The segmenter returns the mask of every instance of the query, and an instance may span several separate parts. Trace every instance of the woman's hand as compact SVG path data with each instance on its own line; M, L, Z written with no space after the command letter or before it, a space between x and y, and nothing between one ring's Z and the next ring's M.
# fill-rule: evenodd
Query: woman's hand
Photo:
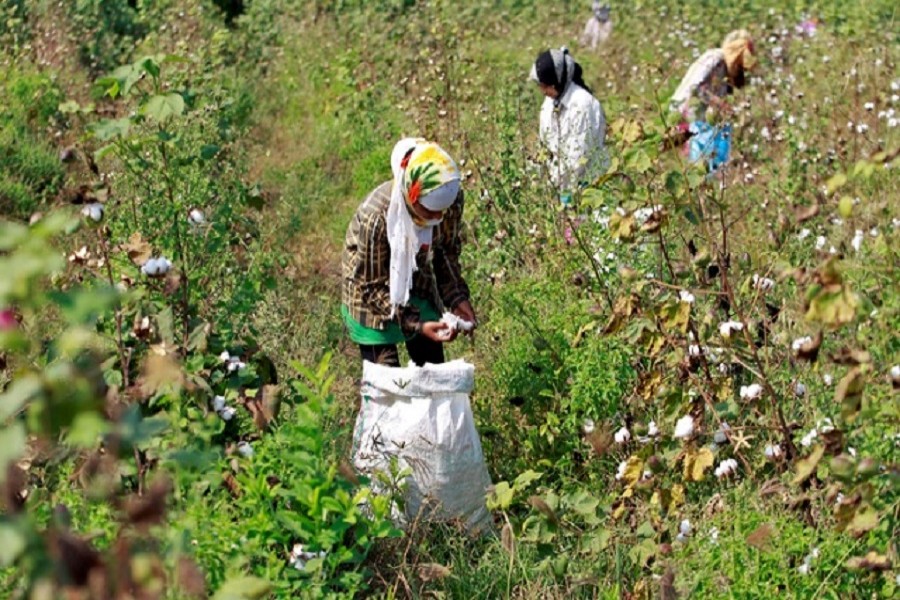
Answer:
M469 300L464 300L457 305L453 312L456 316L473 324L473 328L477 327L477 318Z
M422 324L421 331L421 335L435 342L442 343L453 341L457 336L458 332L445 323L437 321L430 321Z

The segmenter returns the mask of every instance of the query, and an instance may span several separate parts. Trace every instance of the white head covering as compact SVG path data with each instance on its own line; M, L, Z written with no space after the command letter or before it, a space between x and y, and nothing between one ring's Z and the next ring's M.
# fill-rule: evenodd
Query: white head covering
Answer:
M450 207L456 199L460 188L460 177L458 168L453 160L440 147L421 138L406 138L399 141L392 150L391 161L393 183L386 221L388 238L391 251L389 285L390 289L391 317L396 313L396 307L407 304L416 264L416 255L422 246L431 244L435 222L430 222L423 226L416 226L410 214L409 205L418 202L431 211L443 211Z

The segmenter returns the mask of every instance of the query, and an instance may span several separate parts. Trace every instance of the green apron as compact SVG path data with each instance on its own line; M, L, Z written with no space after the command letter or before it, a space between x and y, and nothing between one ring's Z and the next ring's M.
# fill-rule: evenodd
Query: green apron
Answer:
M383 330L366 327L362 325L350 315L348 307L341 304L341 314L352 341L362 345L381 345L398 344L407 340L398 323L392 322ZM411 296L409 303L419 308L422 322L433 321L439 321L441 316L429 301L419 297Z

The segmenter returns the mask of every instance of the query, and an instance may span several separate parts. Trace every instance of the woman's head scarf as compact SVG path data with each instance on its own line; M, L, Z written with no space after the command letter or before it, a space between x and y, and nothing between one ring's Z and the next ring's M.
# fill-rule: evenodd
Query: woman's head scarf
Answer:
M585 84L582 77L582 68L569 53L567 48L563 47L559 49L550 49L539 54L531 69L530 78L539 83L553 87L557 92L556 103L558 104L570 84L575 83L590 92L591 90Z
M395 313L397 307L408 303L413 274L416 269L416 255L422 246L431 244L433 228L439 221L414 222L412 207L419 204L432 211L443 212L455 202L460 188L460 173L458 167L451 157L438 145L420 138L405 138L396 144L391 155L393 182L390 202L387 214L387 233L391 251L389 288L392 309L391 318Z
M748 31L744 30L736 30L728 34L723 41L722 48L728 73L730 78L735 81L742 79L742 71L751 69L755 63L754 48L752 37Z

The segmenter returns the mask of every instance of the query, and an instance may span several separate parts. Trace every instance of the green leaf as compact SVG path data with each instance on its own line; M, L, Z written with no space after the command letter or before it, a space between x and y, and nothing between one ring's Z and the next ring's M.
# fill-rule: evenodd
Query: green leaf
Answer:
M83 448L91 448L97 446L101 436L109 430L109 423L98 414L94 412L82 412L75 416L67 436L67 442L75 446Z
M643 173L649 170L652 166L652 162L648 154L642 149L638 149L626 156L626 169L639 173Z
M849 423L853 423L858 415L861 408L862 400L862 393L865 387L864 370L861 366L856 366L845 375L838 384L835 391L835 402L841 404L841 414L843 419Z
M829 196L833 194L841 187L847 183L847 178L846 174L842 173L837 173L830 178L826 183L827 193Z
M30 374L18 378L14 380L0 397L0 423L4 422L19 411L24 405L42 390L42 380L36 375Z
M131 120L128 118L121 118L119 119L105 119L93 124L89 128L96 137L102 141L108 141L117 138L125 137L129 132L131 125Z
M522 490L530 484L538 479L542 476L542 473L529 469L518 476L515 480L513 486L517 490Z
M491 510L504 510L508 509L513 499L514 489L505 481L501 481L495 485L493 491L488 494L486 501L487 507Z
M145 116L158 122L163 122L174 116L180 116L184 111L185 105L183 97L177 93L171 93L169 94L152 96L143 106L141 111Z
M844 219L850 218L851 214L852 214L853 202L851 198L847 196L843 196L839 201L838 208L840 214Z
M16 421L0 431L0 483L4 482L6 477L8 464L18 459L26 449L27 439L25 428L23 423Z
M254 577L242 577L227 581L218 591L213 597L213 600L256 600L266 597L272 589L272 585L268 582L262 579Z
M160 70L159 66L153 58L148 57L140 61L140 67L144 69L148 73L155 79L158 79L160 74Z
M0 522L0 568L4 569L10 567L27 547L27 539L21 530L12 522Z
M215 144L206 144L201 147L200 153L200 157L204 160L209 160L216 156L220 152L220 147Z
M825 447L821 445L817 445L809 456L798 461L796 465L796 474L792 482L795 485L801 484L809 478L816 470L818 464L824 454Z

